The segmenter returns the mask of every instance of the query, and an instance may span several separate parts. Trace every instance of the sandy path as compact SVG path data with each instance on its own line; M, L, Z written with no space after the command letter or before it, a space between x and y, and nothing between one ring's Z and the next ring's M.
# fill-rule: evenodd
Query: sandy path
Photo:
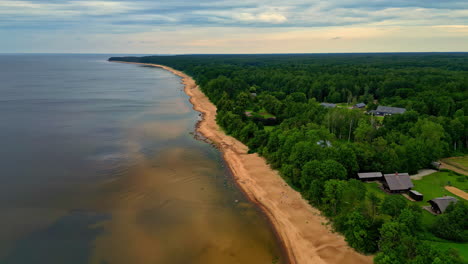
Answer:
M450 192L466 200L468 200L468 193L464 192L464 191L452 186L445 186L445 189Z
M291 264L314 264L337 263L341 264L372 263L372 257L360 254L348 247L342 236L331 232L329 228L323 224L327 222L318 210L312 207L302 198L300 194L287 185L277 172L269 167L264 159L256 154L247 154L248 147L232 137L227 135L220 129L215 120L216 114L216 108L202 92L195 83L193 79L181 72L162 65L144 64L159 67L169 71L181 77L185 86L185 91L190 97L190 101L193 105L194 110L203 113L203 119L198 125L198 131L213 142L221 151L237 182L250 199L261 207L272 223L279 237L283 243Z
M423 177L434 173L438 171L431 169L422 169L424 170L419 170L417 174L411 175L410 176L411 179L414 180L419 180L423 178Z

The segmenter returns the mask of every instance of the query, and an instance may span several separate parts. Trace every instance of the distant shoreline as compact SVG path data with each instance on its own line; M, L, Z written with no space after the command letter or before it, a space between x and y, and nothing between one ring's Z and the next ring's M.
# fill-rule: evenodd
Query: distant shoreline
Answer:
M197 123L197 131L212 142L221 152L233 175L235 181L251 201L258 205L267 216L274 228L285 250L288 263L295 264L339 264L372 263L372 257L360 254L349 247L342 236L333 232L324 224L328 221L320 215L320 211L309 205L298 192L294 190L279 176L278 172L270 168L264 159L256 154L248 154L248 147L236 139L225 134L216 123L216 108L203 93L192 78L184 73L163 65L120 61L112 61L114 62L144 65L162 68L182 78L185 93L189 96L194 110L202 113L202 120Z

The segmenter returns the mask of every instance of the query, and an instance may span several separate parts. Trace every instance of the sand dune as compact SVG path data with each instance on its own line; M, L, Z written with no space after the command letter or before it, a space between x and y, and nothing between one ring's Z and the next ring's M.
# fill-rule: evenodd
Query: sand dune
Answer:
M225 134L215 122L216 108L200 90L193 79L181 72L162 65L147 64L165 69L181 77L185 87L185 91L190 97L190 101L193 105L195 110L203 113L203 119L197 126L198 131L213 142L221 151L237 182L250 199L262 208L274 226L278 236L283 243L290 263L310 264L335 263L345 264L364 263L372 263L372 257L360 254L348 247L342 236L333 232L324 224L328 221L321 216L319 211L308 204L297 191L293 190L279 175L277 171L271 169L263 158L255 154L247 154L248 148L238 140Z

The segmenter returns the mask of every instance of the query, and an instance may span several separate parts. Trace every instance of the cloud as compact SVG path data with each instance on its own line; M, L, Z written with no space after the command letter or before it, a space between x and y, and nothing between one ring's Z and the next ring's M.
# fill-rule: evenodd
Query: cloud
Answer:
M316 29L322 33L318 37L329 45L344 45L348 41L359 39L390 36L395 29L417 28L421 31L411 31L418 36L431 38L431 30L437 30L440 35L457 36L462 43L467 36L468 7L465 0L330 0L326 1L314 0L206 0L193 1L177 0L14 0L0 0L0 34L14 37L19 41L37 33L41 39L57 40L57 35L65 39L72 35L80 35L82 44L87 46L86 40L98 35L127 36L138 34L144 34L153 38L133 41L132 46L141 41L152 41L154 36L176 36L182 34L185 40L197 47L208 46L212 43L227 46L236 41L236 36L246 36L245 32L252 32L249 36L254 39L258 36L292 42L309 41L302 34L311 34ZM240 46L248 52L255 43L245 41ZM198 32L206 29L206 38L189 32ZM225 35L232 30L236 32L233 37ZM4 44L0 42L0 52L5 51ZM146 48L154 43L149 42L144 44ZM166 44L159 41L155 46ZM336 29L349 29L344 31ZM11 44L10 49L16 45Z
M233 17L239 21L248 22L259 22L272 23L276 24L283 23L287 21L287 19L284 15L277 13L262 13L258 14L244 13L239 13L241 14L237 14Z

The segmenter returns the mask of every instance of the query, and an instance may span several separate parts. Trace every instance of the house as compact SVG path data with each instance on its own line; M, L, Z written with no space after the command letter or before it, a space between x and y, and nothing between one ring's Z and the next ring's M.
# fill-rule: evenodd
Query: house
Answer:
M438 214L440 214L444 213L447 207L452 203L456 203L458 200L455 198L451 196L445 196L443 197L435 198L433 199L428 201L428 203L430 203L432 211L433 211Z
M252 111L246 111L244 112L245 116L250 117L252 117L253 116Z
M431 165L434 169L439 170L441 165L441 163L439 162L433 161L435 162L431 162Z
M407 111L406 110L405 108L392 107L386 106L378 106L376 110L372 110L367 113L377 116L384 116L396 114L401 114Z
M332 145L332 143L328 140L319 140L317 143L317 145L321 146L323 148L327 147L331 147Z
M404 192L408 191L412 188L414 187L414 186L410 178L408 173L394 173L392 174L384 174L384 179L383 186L389 191L395 193Z
M320 105L326 108L335 108L336 106L336 104L330 103L321 103Z
M253 97L257 97L257 93L252 92L251 94L250 92L250 96Z
M359 180L366 181L382 180L383 174L380 172L366 172L362 173L358 173L358 176Z
M355 107L352 108L357 108L361 109L366 107L366 104L364 103L359 103L353 106Z
M423 199L423 194L419 193L419 192L414 190L410 190L409 193L408 193L411 198L416 201L422 201Z

